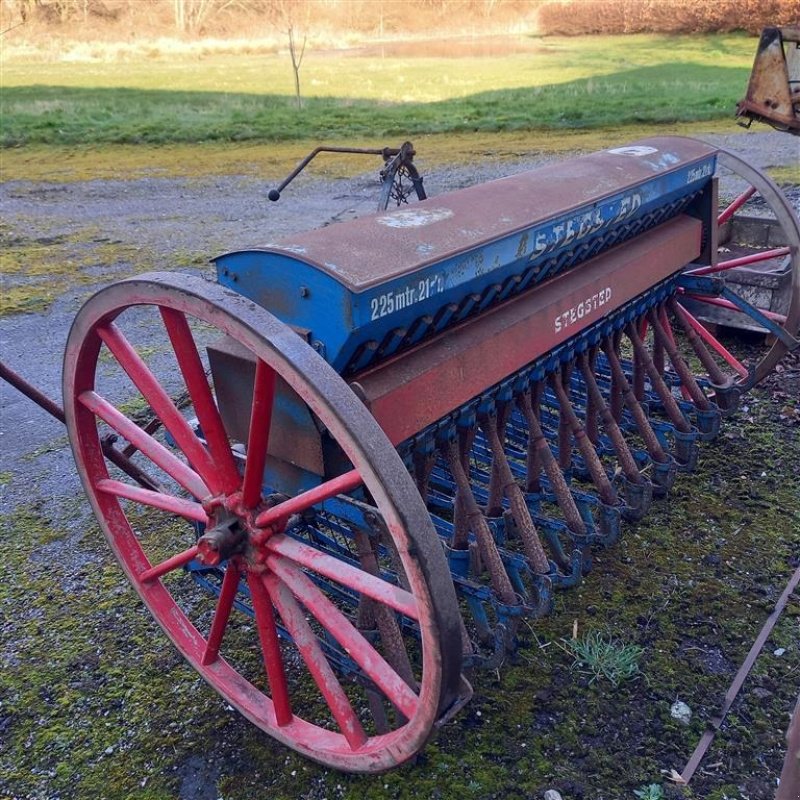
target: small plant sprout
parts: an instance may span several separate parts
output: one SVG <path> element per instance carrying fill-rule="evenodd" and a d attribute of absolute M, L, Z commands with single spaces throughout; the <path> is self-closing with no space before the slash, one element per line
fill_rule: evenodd
<path fill-rule="evenodd" d="M 602 677 L 608 679 L 615 687 L 624 681 L 632 679 L 640 674 L 639 662 L 644 650 L 637 645 L 627 644 L 611 636 L 606 636 L 598 631 L 589 631 L 580 638 L 576 637 L 565 641 L 566 645 L 565 650 L 575 658 L 571 668 L 592 676 L 590 683 Z"/>
<path fill-rule="evenodd" d="M 634 790 L 634 795 L 641 800 L 662 800 L 664 797 L 664 792 L 662 786 L 656 783 L 652 783 L 639 789 Z"/>

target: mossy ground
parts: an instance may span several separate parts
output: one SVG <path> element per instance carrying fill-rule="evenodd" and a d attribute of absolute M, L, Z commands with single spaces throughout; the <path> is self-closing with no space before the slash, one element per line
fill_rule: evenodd
<path fill-rule="evenodd" d="M 670 499 L 659 502 L 645 524 L 629 529 L 616 547 L 596 553 L 594 569 L 580 588 L 558 594 L 554 615 L 533 624 L 515 663 L 473 677 L 477 696 L 413 764 L 379 777 L 353 777 L 326 771 L 285 750 L 234 713 L 186 666 L 144 609 L 111 557 L 80 499 L 57 508 L 38 500 L 0 519 L 3 557 L 0 693 L 0 796 L 87 798 L 269 797 L 274 798 L 531 798 L 554 786 L 567 798 L 624 798 L 642 784 L 664 781 L 664 771 L 681 770 L 797 562 L 800 549 L 800 478 L 794 469 L 800 450 L 797 429 L 779 421 L 767 393 L 756 393 L 719 439 L 705 447 L 698 474 L 681 476 Z M 783 733 L 794 698 L 800 664 L 800 608 L 795 599 L 783 615 L 685 798 L 765 798 L 782 760 Z M 578 631 L 601 630 L 644 648 L 639 679 L 615 687 L 572 670 L 572 659 L 556 644 L 570 635 L 577 619 Z M 668 707 L 679 697 L 694 711 L 689 727 L 671 719 Z"/>
<path fill-rule="evenodd" d="M 0 490 L 25 488 L 26 502 L 0 517 L 4 557 L 0 571 L 0 798 L 212 798 L 239 799 L 404 798 L 534 798 L 553 786 L 567 799 L 616 800 L 683 767 L 800 557 L 800 429 L 779 411 L 797 398 L 774 400 L 768 390 L 757 390 L 716 441 L 703 447 L 699 472 L 681 476 L 670 498 L 658 502 L 644 523 L 628 528 L 617 546 L 596 553 L 594 569 L 581 587 L 558 594 L 554 613 L 525 632 L 516 663 L 472 676 L 477 696 L 413 763 L 378 777 L 353 777 L 324 770 L 282 748 L 235 713 L 184 663 L 135 595 L 111 555 L 81 496 L 56 506 L 39 492 L 27 472 L 0 472 Z M 770 798 L 783 753 L 783 733 L 796 697 L 800 664 L 800 606 L 795 598 L 785 611 L 692 784 L 680 796 L 706 800 Z M 51 275 L 54 296 L 77 283 L 100 256 L 129 269 L 129 253 L 97 250 L 119 244 L 100 241 L 91 229 L 50 242 L 21 238 L 18 232 L 3 228 L 9 279 L 42 293 L 41 276 Z M 605 681 L 589 682 L 557 643 L 571 635 L 576 620 L 579 632 L 600 630 L 644 649 L 640 678 L 615 688 Z M 475 154 L 506 159 L 530 150 L 525 137 L 496 136 L 485 140 L 438 138 L 430 158 Z M 220 161 L 164 154 L 165 169 L 228 169 L 253 155 L 250 148 L 214 150 Z M 66 444 L 60 439 L 37 447 L 28 460 L 33 472 L 45 470 Z M 595 148 L 599 133 L 551 140 L 553 149 Z M 668 710 L 675 698 L 688 703 L 694 713 L 689 727 L 672 720 Z M 279 177 L 304 150 L 288 150 L 273 167 Z M 95 152 L 99 168 L 113 169 L 111 150 Z M 69 179 L 84 179 L 92 159 L 87 155 Z M 70 252 L 94 254 L 67 267 Z"/>

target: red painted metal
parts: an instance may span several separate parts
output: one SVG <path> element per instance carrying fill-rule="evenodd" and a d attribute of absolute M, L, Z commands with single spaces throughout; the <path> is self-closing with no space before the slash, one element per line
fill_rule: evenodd
<path fill-rule="evenodd" d="M 698 276 L 719 272 L 760 262 L 778 258 L 790 255 L 791 251 L 787 246 L 770 250 L 761 251 L 725 261 L 719 262 L 715 265 L 688 271 L 687 274 Z"/>
<path fill-rule="evenodd" d="M 262 361 L 258 360 L 256 366 L 247 450 L 242 496 L 242 500 L 245 508 L 253 508 L 260 502 L 270 433 L 275 387 L 275 371 Z"/>
<path fill-rule="evenodd" d="M 232 560 L 228 564 L 226 568 L 206 647 L 201 659 L 201 664 L 206 667 L 217 660 L 219 651 L 238 589 L 241 573 L 238 563 Z"/>
<path fill-rule="evenodd" d="M 682 216 L 663 224 L 642 237 L 609 250 L 582 265 L 581 269 L 557 276 L 529 292 L 511 300 L 361 374 L 355 378 L 369 408 L 393 444 L 401 442 L 569 338 L 576 329 L 591 324 L 692 261 L 701 252 L 701 221 Z"/>
<path fill-rule="evenodd" d="M 183 566 L 188 563 L 197 556 L 198 552 L 197 546 L 192 546 L 186 550 L 171 557 L 139 574 L 138 579 L 143 583 L 148 583 L 156 580 L 168 573 Z"/>
<path fill-rule="evenodd" d="M 146 433 L 105 399 L 93 391 L 87 391 L 82 393 L 78 399 L 84 407 L 95 414 L 130 442 L 194 496 L 204 499 L 211 494 L 201 477 L 166 448 Z"/>
<path fill-rule="evenodd" d="M 736 212 L 740 208 L 757 192 L 757 188 L 751 185 L 748 189 L 732 201 L 719 215 L 716 222 L 720 226 L 727 222 Z"/>
<path fill-rule="evenodd" d="M 712 297 L 708 296 L 689 293 L 685 293 L 685 297 L 711 305 L 714 305 L 731 310 L 743 313 L 740 308 L 730 301 L 723 298 Z M 765 309 L 759 309 L 760 312 L 769 319 L 785 326 L 787 319 L 785 315 Z"/>
<path fill-rule="evenodd" d="M 203 433 L 217 469 L 221 490 L 229 494 L 237 490 L 240 485 L 240 477 L 231 450 L 230 443 L 216 404 L 210 390 L 203 366 L 186 316 L 172 309 L 162 308 L 160 312 L 177 360 L 183 376 Z"/>
<path fill-rule="evenodd" d="M 268 677 L 278 726 L 286 726 L 291 722 L 293 717 L 284 667 L 271 598 L 260 574 L 247 572 L 247 582 L 250 590 L 258 633 L 261 644 L 264 663 Z"/>
<path fill-rule="evenodd" d="M 277 535 L 268 540 L 267 545 L 268 550 L 312 571 L 357 591 L 415 620 L 420 618 L 420 610 L 413 595 L 402 588 L 326 554 L 308 545 L 283 535 Z"/>
<path fill-rule="evenodd" d="M 348 472 L 287 500 L 260 513 L 256 518 L 255 523 L 258 527 L 265 528 L 278 523 L 283 523 L 293 514 L 298 513 L 339 494 L 347 493 L 362 484 L 363 480 L 358 470 L 352 470 Z M 257 543 L 263 540 L 266 536 L 260 540 L 256 538 Z"/>
<path fill-rule="evenodd" d="M 287 560 L 277 556 L 269 556 L 268 566 L 303 604 L 306 608 L 345 649 L 405 717 L 412 718 L 418 710 L 420 699 L 386 661 L 383 657 L 305 574 L 296 568 Z"/>
<path fill-rule="evenodd" d="M 683 305 L 677 304 L 680 312 L 689 324 L 712 349 L 726 361 L 742 378 L 748 377 L 748 369 L 710 333 Z M 705 299 L 700 296 L 695 299 Z"/>
<path fill-rule="evenodd" d="M 353 750 L 363 747 L 367 740 L 367 736 L 340 683 L 319 645 L 318 639 L 313 632 L 302 611 L 287 587 L 274 575 L 267 575 L 265 579 L 270 595 L 283 621 L 292 637 L 316 684 L 326 701 L 340 729 Z"/>
<path fill-rule="evenodd" d="M 163 493 L 150 490 L 137 486 L 110 479 L 102 479 L 97 482 L 97 490 L 116 496 L 131 500 L 146 506 L 163 510 L 206 525 L 209 521 L 207 515 L 201 504 Z"/>
<path fill-rule="evenodd" d="M 139 390 L 161 422 L 173 437 L 180 448 L 186 455 L 191 465 L 200 475 L 213 494 L 217 494 L 221 488 L 217 470 L 209 454 L 163 388 L 138 353 L 114 324 L 110 322 L 107 326 L 99 327 L 97 333 Z"/>

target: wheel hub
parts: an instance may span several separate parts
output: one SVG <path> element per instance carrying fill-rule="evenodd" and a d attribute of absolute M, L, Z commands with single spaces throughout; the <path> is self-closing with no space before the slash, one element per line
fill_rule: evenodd
<path fill-rule="evenodd" d="M 231 557 L 242 552 L 248 540 L 247 528 L 241 524 L 240 518 L 233 514 L 228 513 L 213 527 L 206 530 L 197 542 L 198 554 L 198 560 L 209 566 L 215 566 Z"/>

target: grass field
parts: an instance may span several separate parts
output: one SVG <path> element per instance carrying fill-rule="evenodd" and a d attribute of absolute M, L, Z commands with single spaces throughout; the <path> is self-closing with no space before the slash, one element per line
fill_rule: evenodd
<path fill-rule="evenodd" d="M 301 70 L 303 108 L 296 108 L 289 57 L 285 54 L 211 54 L 190 58 L 172 58 L 160 51 L 154 57 L 128 61 L 43 62 L 26 59 L 7 59 L 2 63 L 1 144 L 6 147 L 36 144 L 187 143 L 210 141 L 276 141 L 362 137 L 399 137 L 433 133 L 585 129 L 617 125 L 706 121 L 730 116 L 745 87 L 756 41 L 744 36 L 637 36 L 554 38 L 538 39 L 528 52 L 496 57 L 438 58 L 361 57 L 329 51 L 308 53 Z"/>

